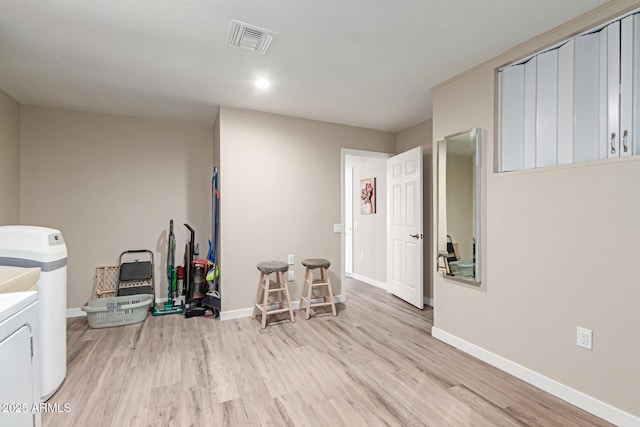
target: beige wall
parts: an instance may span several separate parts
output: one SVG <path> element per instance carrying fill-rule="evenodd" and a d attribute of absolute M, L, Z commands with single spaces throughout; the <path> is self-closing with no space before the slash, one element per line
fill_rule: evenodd
<path fill-rule="evenodd" d="M 432 270 L 433 270 L 432 255 L 432 245 L 433 239 L 429 227 L 432 222 L 432 144 L 433 137 L 432 128 L 433 120 L 429 120 L 397 133 L 395 141 L 396 155 L 419 146 L 423 147 L 423 230 L 424 237 L 423 260 L 423 278 L 424 283 L 423 287 L 424 297 L 428 299 L 433 299 Z"/>
<path fill-rule="evenodd" d="M 0 225 L 19 224 L 20 171 L 20 104 L 4 92 L 0 90 Z"/>
<path fill-rule="evenodd" d="M 95 266 L 117 264 L 119 253 L 131 249 L 151 249 L 155 254 L 156 288 L 160 295 L 166 296 L 166 251 L 169 220 L 174 219 L 177 242 L 176 261 L 181 264 L 187 232 L 182 223 L 187 221 L 196 231 L 202 257 L 206 256 L 207 240 L 210 233 L 210 200 L 212 145 L 213 137 L 211 124 L 112 116 L 22 105 L 21 130 L 21 223 L 59 228 L 65 237 L 69 253 L 68 282 L 68 308 L 79 307 L 92 297 Z"/>
<path fill-rule="evenodd" d="M 433 120 L 428 120 L 412 127 L 404 130 L 396 134 L 396 153 L 398 154 L 409 150 L 418 146 L 422 146 L 425 154 L 430 154 L 432 151 L 432 143 L 431 143 L 433 134 L 432 132 Z"/>
<path fill-rule="evenodd" d="M 213 164 L 220 167 L 220 117 L 218 112 L 215 118 L 213 129 Z"/>
<path fill-rule="evenodd" d="M 484 143 L 483 178 L 484 185 L 483 218 L 483 282 L 480 288 L 447 281 L 434 273 L 435 301 L 435 327 L 479 346 L 559 382 L 640 417 L 638 386 L 640 382 L 640 340 L 632 338 L 640 321 L 638 278 L 640 274 L 640 200 L 637 187 L 640 180 L 640 157 L 611 160 L 503 174 L 492 173 L 495 147 L 496 68 L 612 17 L 638 3 L 630 1 L 615 1 L 594 13 L 524 45 L 434 89 L 433 94 L 433 131 L 435 139 L 474 127 L 487 129 L 487 139 Z M 576 326 L 582 326 L 593 330 L 593 351 L 577 348 L 576 343 Z"/>
<path fill-rule="evenodd" d="M 384 152 L 394 151 L 394 135 L 390 133 L 251 111 L 222 107 L 220 111 L 221 198 L 221 251 L 221 276 L 223 312 L 249 308 L 253 306 L 258 275 L 256 263 L 266 260 L 286 260 L 288 254 L 295 254 L 295 282 L 290 284 L 292 298 L 295 302 L 300 296 L 303 272 L 300 260 L 311 257 L 321 257 L 331 260 L 331 277 L 336 292 L 341 294 L 341 234 L 333 234 L 333 225 L 341 222 L 340 200 L 341 188 L 341 147 Z"/>

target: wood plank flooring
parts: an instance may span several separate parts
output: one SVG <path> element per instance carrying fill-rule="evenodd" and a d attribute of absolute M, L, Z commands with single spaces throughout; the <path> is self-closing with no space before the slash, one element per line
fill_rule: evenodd
<path fill-rule="evenodd" d="M 203 318 L 186 319 L 179 315 L 148 317 L 143 323 L 106 329 L 89 329 L 85 317 L 68 320 L 68 372 L 65 382 L 48 403 L 70 403 L 71 412 L 43 413 L 43 426 L 423 426 L 604 426 L 610 424 L 465 354 L 431 337 L 432 309 L 419 310 L 381 290 L 353 280 L 346 282 L 347 303 L 338 305 L 338 316 L 334 317 L 324 308 L 306 321 L 302 312 L 293 323 L 269 319 L 267 329 L 261 329 L 260 318 L 225 321 Z"/>

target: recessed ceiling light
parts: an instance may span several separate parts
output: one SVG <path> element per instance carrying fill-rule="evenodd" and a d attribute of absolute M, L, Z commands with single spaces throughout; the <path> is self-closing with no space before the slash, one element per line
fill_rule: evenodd
<path fill-rule="evenodd" d="M 255 80 L 255 86 L 260 89 L 265 89 L 270 87 L 271 83 L 267 80 L 263 78 L 262 78 Z"/>

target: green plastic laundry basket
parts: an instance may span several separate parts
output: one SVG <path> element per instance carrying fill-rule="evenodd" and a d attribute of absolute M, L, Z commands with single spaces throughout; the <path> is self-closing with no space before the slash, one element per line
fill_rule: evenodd
<path fill-rule="evenodd" d="M 90 300 L 80 308 L 87 313 L 88 324 L 92 328 L 102 328 L 132 324 L 138 323 L 144 321 L 149 310 L 149 306 L 153 303 L 153 295 L 147 294 L 132 295 L 97 299 Z"/>

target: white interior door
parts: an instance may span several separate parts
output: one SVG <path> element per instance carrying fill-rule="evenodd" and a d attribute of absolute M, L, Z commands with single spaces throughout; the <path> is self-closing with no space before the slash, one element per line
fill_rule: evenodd
<path fill-rule="evenodd" d="M 345 241 L 345 274 L 351 276 L 353 272 L 353 168 L 346 168 L 345 173 L 345 193 Z"/>
<path fill-rule="evenodd" d="M 387 160 L 387 204 L 388 208 L 387 223 L 387 282 L 391 293 L 419 308 L 423 309 L 423 210 L 422 185 L 423 181 L 422 162 L 422 148 L 418 147 L 395 156 Z"/>

